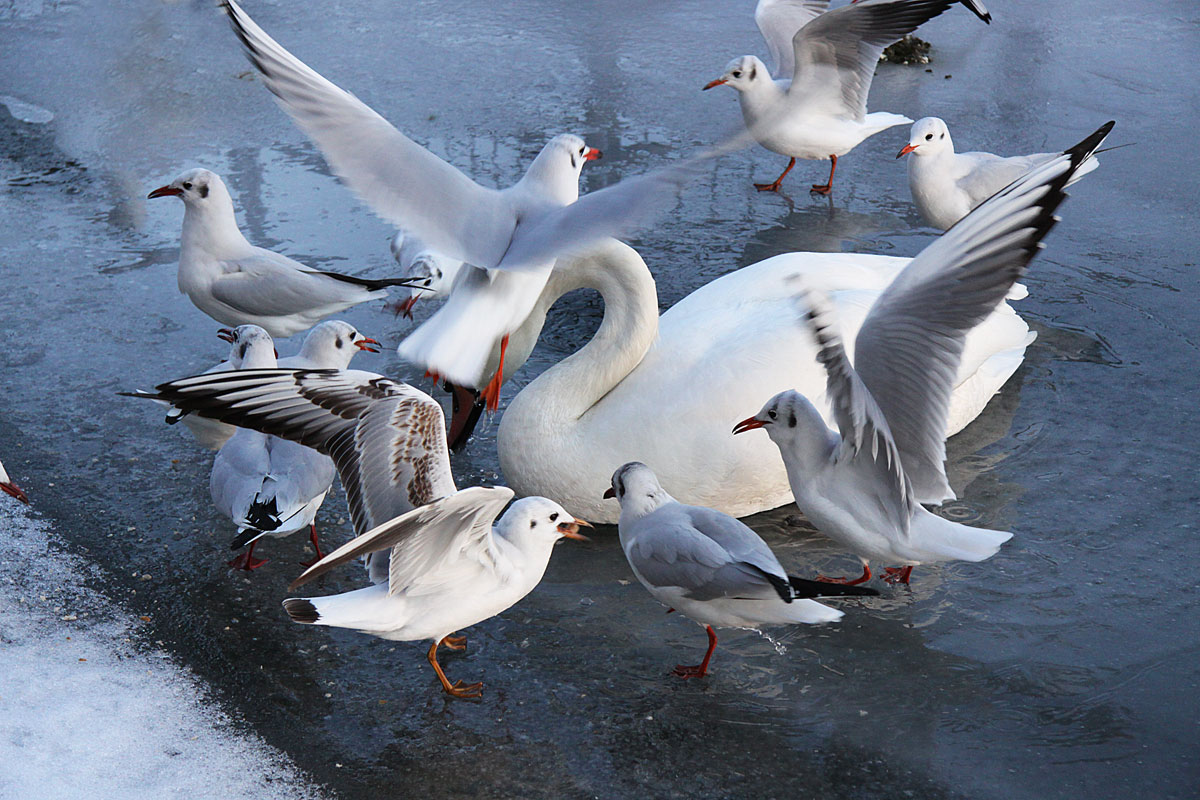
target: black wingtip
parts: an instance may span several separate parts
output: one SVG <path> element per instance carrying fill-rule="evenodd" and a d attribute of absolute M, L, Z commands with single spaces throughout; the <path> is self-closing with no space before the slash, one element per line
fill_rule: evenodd
<path fill-rule="evenodd" d="M 315 606 L 307 598 L 288 598 L 283 601 L 283 605 L 286 612 L 292 621 L 300 623 L 311 624 L 315 623 L 321 618 Z"/>
<path fill-rule="evenodd" d="M 378 279 L 368 279 L 336 272 L 322 271 L 313 271 L 318 274 L 338 280 L 346 283 L 363 287 L 373 291 L 390 287 L 421 288 L 420 279 L 410 278 Z"/>
<path fill-rule="evenodd" d="M 1064 154 L 1071 155 L 1072 167 L 1072 173 L 1080 165 L 1096 152 L 1115 125 L 1115 120 L 1110 120 L 1101 126 L 1093 133 L 1076 145 L 1064 151 Z"/>
<path fill-rule="evenodd" d="M 795 597 L 800 598 L 810 598 L 852 596 L 879 596 L 879 591 L 863 586 L 842 584 L 804 579 L 789 575 L 789 581 Z"/>

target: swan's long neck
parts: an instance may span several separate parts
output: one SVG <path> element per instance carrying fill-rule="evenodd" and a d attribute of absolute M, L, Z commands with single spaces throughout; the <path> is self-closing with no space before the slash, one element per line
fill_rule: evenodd
<path fill-rule="evenodd" d="M 639 364 L 658 333 L 658 308 L 656 287 L 647 267 L 635 250 L 615 240 L 610 240 L 586 256 L 578 258 L 567 270 L 574 275 L 565 276 L 564 290 L 585 287 L 599 290 L 604 302 L 604 318 L 595 335 L 583 348 L 539 376 L 515 398 L 503 417 L 505 421 L 519 416 L 519 427 L 540 427 L 545 423 L 571 424 L 578 420 Z"/>

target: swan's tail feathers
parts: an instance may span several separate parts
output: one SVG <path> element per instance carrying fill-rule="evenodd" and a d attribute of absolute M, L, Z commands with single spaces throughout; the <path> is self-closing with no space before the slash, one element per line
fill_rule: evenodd
<path fill-rule="evenodd" d="M 308 598 L 288 598 L 283 601 L 283 605 L 291 620 L 298 623 L 315 624 L 320 620 L 321 616 L 316 606 Z"/>
<path fill-rule="evenodd" d="M 919 515 L 921 520 L 912 532 L 918 536 L 911 542 L 913 549 L 925 554 L 921 561 L 958 560 L 976 562 L 985 560 L 995 555 L 1003 544 L 1013 537 L 1009 532 L 966 526 L 930 513 Z"/>
<path fill-rule="evenodd" d="M 879 596 L 879 591 L 864 586 L 840 584 L 822 581 L 810 580 L 788 575 L 788 578 L 794 598 L 844 597 L 849 596 Z"/>
<path fill-rule="evenodd" d="M 903 115 L 886 112 L 872 112 L 865 116 L 863 122 L 864 125 L 873 129 L 873 134 L 899 125 L 912 124 L 913 120 Z"/>

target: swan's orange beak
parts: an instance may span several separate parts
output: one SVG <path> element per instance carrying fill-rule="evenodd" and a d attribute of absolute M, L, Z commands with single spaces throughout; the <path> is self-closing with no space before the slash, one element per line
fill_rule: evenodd
<path fill-rule="evenodd" d="M 727 79 L 717 79 L 710 82 L 703 87 L 702 90 L 707 90 L 727 83 Z"/>
<path fill-rule="evenodd" d="M 564 537 L 580 541 L 590 541 L 589 537 L 582 534 L 578 531 L 580 526 L 589 527 L 593 527 L 589 522 L 579 519 L 574 519 L 570 522 L 563 522 L 558 525 L 557 529 Z"/>
<path fill-rule="evenodd" d="M 915 150 L 920 145 L 909 144 L 902 148 L 899 152 L 896 157 L 898 159 L 911 152 Z"/>
<path fill-rule="evenodd" d="M 362 350 L 369 352 L 376 353 L 380 352 L 381 343 L 374 339 L 369 337 L 362 337 L 354 342 L 355 345 Z"/>
<path fill-rule="evenodd" d="M 183 192 L 181 189 L 168 185 L 157 188 L 147 195 L 147 199 L 151 199 L 168 196 L 182 196 Z"/>
<path fill-rule="evenodd" d="M 750 417 L 737 423 L 734 427 L 732 432 L 736 435 L 748 431 L 764 427 L 766 423 L 754 417 Z"/>

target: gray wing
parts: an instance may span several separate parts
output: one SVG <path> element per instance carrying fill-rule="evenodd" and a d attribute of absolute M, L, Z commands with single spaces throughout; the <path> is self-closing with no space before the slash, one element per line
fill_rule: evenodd
<path fill-rule="evenodd" d="M 449 560 L 477 555 L 490 549 L 490 536 L 495 519 L 514 496 L 514 491 L 505 487 L 470 487 L 414 509 L 365 532 L 327 555 L 300 575 L 288 588 L 293 590 L 338 566 L 368 554 L 390 548 L 389 591 L 394 593 L 424 576 L 437 571 Z"/>
<path fill-rule="evenodd" d="M 345 303 L 366 300 L 373 294 L 364 287 L 308 271 L 301 263 L 264 249 L 254 255 L 240 259 L 221 262 L 225 271 L 212 282 L 210 289 L 215 299 L 242 313 L 260 316 L 286 315 L 332 305 L 339 310 Z"/>
<path fill-rule="evenodd" d="M 210 473 L 210 494 L 216 508 L 231 519 L 240 527 L 248 525 L 245 518 L 248 509 L 261 488 L 270 466 L 267 437 L 252 431 L 244 431 L 239 435 L 235 434 L 217 451 Z"/>
<path fill-rule="evenodd" d="M 362 533 L 403 513 L 456 491 L 449 462 L 443 413 L 438 403 L 421 391 L 372 373 L 354 370 L 288 370 L 266 369 L 190 377 L 157 386 L 157 397 L 192 412 L 294 441 L 331 456 L 347 494 L 356 532 Z"/>
<path fill-rule="evenodd" d="M 766 43 L 771 62 L 771 75 L 776 78 L 790 77 L 794 73 L 793 37 L 799 30 L 818 16 L 828 10 L 829 0 L 759 0 L 755 10 L 755 21 Z"/>
<path fill-rule="evenodd" d="M 285 519 L 296 513 L 315 498 L 329 491 L 336 473 L 334 463 L 329 457 L 310 448 L 285 439 L 271 437 L 267 444 L 270 459 L 269 478 L 272 484 L 273 495 L 277 500 L 281 518 Z"/>
<path fill-rule="evenodd" d="M 630 524 L 632 540 L 625 552 L 631 566 L 643 581 L 656 588 L 679 587 L 690 598 L 703 601 L 721 597 L 734 598 L 762 598 L 778 594 L 762 569 L 754 564 L 740 559 L 693 526 L 687 514 L 680 507 L 667 514 L 659 513 L 670 508 L 665 507 Z"/>
<path fill-rule="evenodd" d="M 939 503 L 954 496 L 944 473 L 946 422 L 950 397 L 967 333 L 991 313 L 1022 274 L 1056 220 L 1054 211 L 1065 197 L 1063 187 L 1080 171 L 1111 129 L 1110 122 L 1079 145 L 1031 171 L 984 202 L 914 258 L 876 300 L 858 332 L 855 347 L 855 367 L 889 422 L 905 469 L 919 502 Z"/>
<path fill-rule="evenodd" d="M 821 15 L 797 31 L 792 42 L 794 65 L 786 106 L 803 105 L 826 113 L 845 116 L 861 121 L 866 115 L 867 97 L 873 76 L 884 48 L 944 11 L 957 0 L 863 0 L 858 3 L 841 7 Z"/>
<path fill-rule="evenodd" d="M 713 509 L 697 506 L 683 506 L 692 527 L 718 544 L 737 560 L 749 563 L 765 573 L 773 575 L 786 582 L 788 575 L 772 551 L 758 534 L 738 519 Z"/>
<path fill-rule="evenodd" d="M 430 247 L 449 256 L 482 266 L 496 266 L 504 254 L 516 223 L 516 212 L 500 192 L 482 187 L 455 168 L 411 140 L 364 103 L 315 72 L 272 39 L 236 3 L 229 1 L 223 5 L 251 63 L 258 69 L 267 88 L 276 96 L 281 106 L 321 150 L 335 173 L 381 217 L 420 236 Z"/>
<path fill-rule="evenodd" d="M 1002 157 L 987 153 L 968 152 L 956 155 L 972 160 L 971 169 L 956 182 L 957 187 L 966 192 L 973 208 L 1004 187 L 1037 166 L 1049 161 L 1059 155 L 1054 153 L 1037 154 L 1028 156 Z"/>

